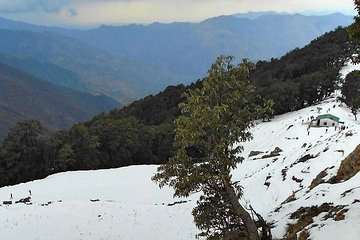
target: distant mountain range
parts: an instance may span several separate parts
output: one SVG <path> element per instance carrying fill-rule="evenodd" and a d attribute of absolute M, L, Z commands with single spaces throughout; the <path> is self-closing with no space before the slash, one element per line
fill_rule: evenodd
<path fill-rule="evenodd" d="M 48 83 L 16 69 L 0 63 L 0 139 L 5 137 L 8 130 L 16 124 L 19 120 L 31 118 L 39 120 L 46 127 L 50 129 L 65 129 L 78 122 L 87 120 L 98 113 L 108 111 L 119 106 L 117 102 L 110 98 L 104 95 L 97 96 L 72 90 L 67 88 L 58 86 Z"/>
<path fill-rule="evenodd" d="M 273 14 L 278 15 L 290 15 L 290 13 L 285 12 L 267 11 L 248 11 L 250 12 L 242 13 L 237 13 L 232 15 L 232 16 L 240 18 L 245 18 L 253 20 L 261 16 Z"/>
<path fill-rule="evenodd" d="M 152 92 L 161 90 L 162 88 L 180 80 L 167 70 L 160 67 L 153 66 L 123 57 L 119 54 L 115 55 L 102 50 L 99 50 L 76 39 L 68 37 L 58 33 L 49 31 L 37 32 L 25 30 L 0 30 L 0 53 L 10 56 L 13 60 L 6 59 L 1 62 L 23 70 L 35 75 L 55 84 L 62 85 L 78 90 L 86 90 L 92 93 L 102 93 L 117 99 L 119 101 L 124 102 L 136 99 Z M 49 70 L 53 68 L 50 72 L 45 73 L 40 69 L 45 67 Z M 58 80 L 54 79 L 52 75 L 57 75 Z M 40 65 L 44 65 L 38 69 L 34 67 Z"/>
<path fill-rule="evenodd" d="M 352 17 L 337 13 L 324 16 L 306 16 L 298 14 L 292 15 L 269 13 L 271 14 L 260 14 L 252 19 L 242 17 L 228 16 L 222 16 L 208 19 L 199 23 L 176 23 L 166 24 L 156 23 L 148 25 L 104 26 L 86 31 L 68 31 L 63 33 L 95 47 L 115 54 L 120 54 L 129 58 L 163 67 L 183 77 L 189 82 L 203 77 L 210 65 L 219 54 L 234 55 L 237 59 L 248 58 L 253 61 L 262 60 L 267 60 L 278 57 L 297 47 L 302 47 L 318 36 L 339 26 L 347 26 L 353 21 Z"/>
<path fill-rule="evenodd" d="M 208 68 L 218 55 L 222 54 L 235 56 L 239 60 L 243 58 L 248 58 L 253 61 L 262 60 L 279 57 L 297 47 L 301 47 L 320 35 L 337 27 L 349 25 L 352 21 L 352 17 L 337 13 L 324 16 L 304 16 L 299 14 L 291 15 L 285 13 L 265 12 L 250 12 L 246 14 L 236 14 L 232 16 L 222 16 L 208 19 L 199 23 L 175 23 L 167 24 L 155 23 L 148 25 L 104 26 L 95 29 L 85 30 L 73 30 L 40 26 L 8 20 L 0 18 L 0 55 L 0 62 L 13 66 L 52 83 L 77 90 L 108 95 L 123 103 L 128 103 L 145 95 L 157 92 L 172 84 L 193 82 L 205 75 Z"/>
<path fill-rule="evenodd" d="M 76 73 L 58 65 L 53 64 L 49 62 L 42 61 L 29 57 L 0 54 L 0 62 L 18 69 L 28 73 L 32 75 L 37 78 L 44 80 L 55 85 L 67 87 L 71 89 L 80 91 L 87 92 L 88 90 L 84 83 L 82 83 L 80 79 Z"/>
<path fill-rule="evenodd" d="M 220 54 L 233 55 L 239 60 L 246 57 L 254 61 L 281 56 L 294 48 L 303 46 L 322 34 L 340 25 L 345 26 L 352 22 L 352 18 L 341 14 L 334 14 L 323 16 L 311 16 L 280 14 L 269 12 L 261 12 L 217 17 L 197 23 L 175 23 L 167 24 L 155 23 L 148 25 L 106 26 L 88 30 L 74 30 L 44 27 L 0 18 L 0 138 L 4 137 L 6 131 L 20 119 L 33 118 L 39 120 L 46 126 L 54 129 L 65 128 L 77 122 L 85 120 L 96 114 L 119 106 L 118 102 L 125 104 L 149 94 L 155 93 L 170 85 L 193 82 L 203 77 L 213 61 Z M 117 100 L 109 98 L 103 95 L 109 96 Z"/>

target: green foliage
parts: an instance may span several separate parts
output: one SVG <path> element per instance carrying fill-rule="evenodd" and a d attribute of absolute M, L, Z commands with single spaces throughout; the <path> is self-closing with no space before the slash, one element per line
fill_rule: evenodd
<path fill-rule="evenodd" d="M 354 0 L 355 8 L 355 9 L 357 12 L 357 16 L 354 17 L 354 23 L 348 27 L 348 32 L 351 39 L 356 45 L 360 45 L 360 1 L 358 0 Z M 359 62 L 360 60 L 358 56 L 355 56 L 354 59 L 355 62 Z"/>
<path fill-rule="evenodd" d="M 164 91 L 155 96 L 149 96 L 122 109 L 114 110 L 108 114 L 100 114 L 87 123 L 75 125 L 69 130 L 41 135 L 41 141 L 31 141 L 36 146 L 42 150 L 42 156 L 36 158 L 38 166 L 34 167 L 37 171 L 19 171 L 25 167 L 31 167 L 24 163 L 35 161 L 35 157 L 28 155 L 21 156 L 27 161 L 21 161 L 17 165 L 13 159 L 18 155 L 16 149 L 3 146 L 1 150 L 3 154 L 0 159 L 0 186 L 18 183 L 27 180 L 37 179 L 53 173 L 72 170 L 80 170 L 119 167 L 140 164 L 164 164 L 173 153 L 174 131 L 174 120 L 180 112 L 177 107 L 181 100 L 181 94 L 186 90 L 183 85 L 169 87 Z M 16 128 L 10 131 L 10 135 L 18 135 Z M 6 140 L 4 144 L 10 142 Z"/>
<path fill-rule="evenodd" d="M 249 83 L 250 70 L 246 61 L 236 66 L 231 63 L 234 58 L 220 56 L 212 66 L 203 82 L 202 87 L 190 90 L 185 93 L 186 100 L 180 104 L 181 114 L 176 120 L 175 140 L 176 154 L 165 164 L 160 166 L 157 173 L 153 178 L 161 187 L 168 185 L 174 188 L 176 197 L 186 197 L 193 193 L 201 191 L 203 194 L 198 201 L 198 205 L 193 212 L 196 225 L 203 231 L 199 236 L 205 236 L 211 239 L 221 239 L 226 230 L 231 230 L 231 226 L 239 230 L 241 220 L 234 212 L 234 207 L 229 199 L 231 197 L 239 198 L 241 194 L 239 186 L 231 181 L 231 170 L 235 168 L 242 158 L 237 156 L 243 148 L 236 143 L 251 140 L 250 129 L 252 120 L 259 117 L 263 111 L 260 106 L 256 104 L 260 99 L 253 86 Z M 236 196 L 225 194 L 226 183 L 232 186 Z M 221 214 L 221 218 L 217 219 Z"/>
<path fill-rule="evenodd" d="M 44 168 L 46 165 L 46 160 L 43 156 L 43 152 L 45 148 L 45 144 L 42 139 L 45 130 L 40 123 L 34 120 L 25 120 L 18 123 L 7 136 L 2 144 L 0 151 L 0 164 L 1 168 L 0 173 L 1 176 L 0 181 L 1 185 L 8 182 L 15 181 L 27 181 L 32 180 L 34 174 L 41 177 L 47 174 Z"/>
<path fill-rule="evenodd" d="M 69 140 L 71 148 L 73 151 L 73 156 L 76 160 L 76 164 L 72 170 L 85 169 L 94 169 L 99 166 L 98 159 L 98 150 L 99 142 L 97 136 L 90 133 L 89 129 L 85 125 L 79 124 L 72 128 L 69 133 Z"/>
<path fill-rule="evenodd" d="M 280 59 L 273 59 L 269 62 L 260 61 L 256 64 L 256 68 L 251 77 L 251 81 L 257 88 L 262 97 L 266 99 L 272 99 L 274 102 L 274 110 L 276 114 L 280 114 L 291 111 L 297 110 L 316 103 L 328 96 L 336 89 L 339 82 L 339 70 L 351 56 L 356 48 L 349 42 L 349 38 L 345 29 L 338 28 L 334 31 L 330 32 L 319 38 L 313 41 L 308 45 L 301 49 L 296 49 L 290 52 Z"/>
<path fill-rule="evenodd" d="M 343 95 L 344 96 L 340 99 L 347 104 L 350 108 L 355 117 L 355 120 L 357 120 L 357 114 L 360 107 L 360 71 L 357 70 L 350 73 L 346 76 L 345 81 L 342 86 L 341 89 Z"/>
<path fill-rule="evenodd" d="M 224 239 L 226 232 L 230 232 L 239 229 L 243 231 L 243 224 L 240 218 L 238 218 L 234 212 L 226 193 L 223 189 L 219 189 L 207 188 L 205 194 L 201 196 L 198 202 L 197 201 L 197 206 L 193 209 L 192 213 L 194 217 L 194 221 L 196 225 L 202 232 L 197 235 L 199 237 L 207 237 L 207 239 L 211 239 L 215 240 Z"/>

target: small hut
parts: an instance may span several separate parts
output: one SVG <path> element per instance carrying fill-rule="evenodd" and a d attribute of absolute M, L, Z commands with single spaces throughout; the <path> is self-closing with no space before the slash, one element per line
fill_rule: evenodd
<path fill-rule="evenodd" d="M 316 120 L 316 126 L 321 127 L 336 127 L 338 126 L 340 122 L 340 118 L 335 116 L 331 114 L 324 114 L 316 117 L 315 122 Z"/>

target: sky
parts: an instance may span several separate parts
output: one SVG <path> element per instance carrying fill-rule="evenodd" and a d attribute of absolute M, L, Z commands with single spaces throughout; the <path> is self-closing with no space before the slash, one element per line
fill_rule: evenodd
<path fill-rule="evenodd" d="M 341 12 L 350 15 L 354 15 L 354 9 L 353 0 L 0 0 L 0 16 L 6 18 L 23 21 L 36 24 L 52 26 L 73 27 L 79 27 L 96 26 L 104 24 L 122 25 L 132 23 L 140 23 L 145 24 L 155 22 L 161 22 L 165 23 L 177 21 L 184 22 L 197 22 L 212 17 L 237 13 L 242 13 L 250 11 L 273 11 L 295 13 L 324 13 Z"/>

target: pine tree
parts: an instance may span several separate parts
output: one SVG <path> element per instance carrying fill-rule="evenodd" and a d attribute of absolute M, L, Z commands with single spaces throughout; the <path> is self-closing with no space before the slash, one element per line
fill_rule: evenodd
<path fill-rule="evenodd" d="M 360 107 L 360 71 L 353 71 L 347 75 L 344 83 L 341 88 L 341 89 L 343 96 L 341 99 L 351 110 L 354 115 L 356 121 L 357 119 L 357 114 L 358 110 Z"/>
<path fill-rule="evenodd" d="M 6 181 L 0 181 L 0 185 L 13 184 L 33 179 L 35 175 L 41 177 L 46 174 L 46 160 L 43 155 L 44 149 L 44 143 L 43 139 L 45 132 L 45 130 L 39 121 L 32 120 L 24 120 L 17 123 L 15 127 L 11 129 L 1 146 L 0 151 L 0 165 L 7 173 L 7 177 Z"/>
<path fill-rule="evenodd" d="M 354 17 L 354 21 L 355 20 L 353 24 L 349 26 L 348 31 L 349 35 L 351 39 L 356 45 L 360 45 L 360 0 L 354 0 L 355 8 L 355 9 L 357 12 L 357 16 Z M 360 59 L 358 54 L 356 55 L 354 55 L 353 60 L 355 62 L 360 62 Z"/>
<path fill-rule="evenodd" d="M 250 70 L 247 60 L 235 67 L 232 63 L 233 57 L 220 56 L 211 67 L 200 88 L 190 90 L 185 93 L 186 100 L 180 104 L 181 116 L 176 119 L 175 141 L 176 153 L 166 164 L 159 166 L 157 174 L 152 178 L 161 187 L 168 185 L 174 188 L 176 197 L 186 197 L 197 192 L 203 192 L 193 213 L 196 226 L 202 231 L 198 236 L 203 236 L 209 239 L 225 239 L 234 234 L 238 237 L 242 234 L 249 240 L 260 239 L 257 227 L 250 215 L 240 203 L 239 200 L 242 195 L 242 189 L 238 182 L 233 182 L 231 172 L 243 160 L 239 155 L 243 148 L 238 143 L 250 140 L 252 136 L 249 130 L 252 120 L 261 116 L 264 112 L 261 106 L 257 105 L 259 98 L 254 87 L 248 82 Z"/>

